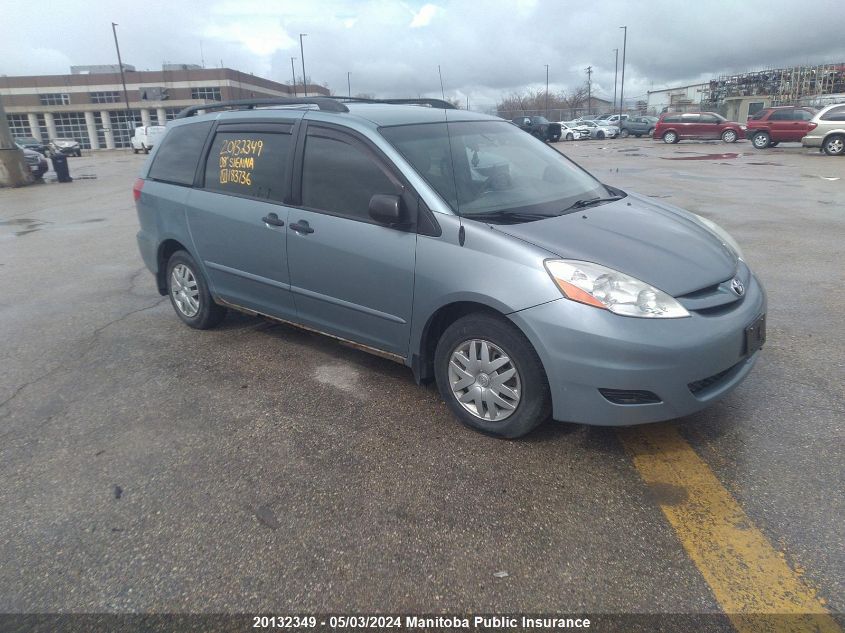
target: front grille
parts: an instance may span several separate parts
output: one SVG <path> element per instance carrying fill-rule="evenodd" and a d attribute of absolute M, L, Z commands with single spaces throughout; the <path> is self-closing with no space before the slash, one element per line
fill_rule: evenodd
<path fill-rule="evenodd" d="M 693 395 L 697 395 L 719 384 L 737 367 L 738 364 L 731 367 L 718 373 L 703 379 L 688 383 L 688 387 L 693 394 Z"/>
<path fill-rule="evenodd" d="M 618 389 L 600 388 L 599 390 L 603 397 L 612 403 L 617 404 L 624 405 L 655 404 L 663 401 L 653 392 L 642 390 L 624 390 Z"/>

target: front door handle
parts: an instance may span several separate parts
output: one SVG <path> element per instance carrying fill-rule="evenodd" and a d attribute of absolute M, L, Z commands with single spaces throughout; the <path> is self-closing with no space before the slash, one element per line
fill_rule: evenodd
<path fill-rule="evenodd" d="M 301 220 L 296 223 L 290 225 L 291 229 L 299 233 L 306 234 L 314 233 L 314 229 L 310 227 L 309 222 L 305 220 Z"/>
<path fill-rule="evenodd" d="M 263 222 L 269 225 L 281 227 L 285 225 L 284 221 L 280 219 L 276 213 L 269 213 L 268 215 L 262 218 Z"/>

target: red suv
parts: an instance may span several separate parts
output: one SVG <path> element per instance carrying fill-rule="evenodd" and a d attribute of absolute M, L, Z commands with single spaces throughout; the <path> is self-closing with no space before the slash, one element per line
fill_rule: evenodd
<path fill-rule="evenodd" d="M 785 106 L 765 108 L 759 111 L 749 118 L 746 131 L 746 136 L 757 150 L 775 146 L 780 142 L 799 142 L 811 129 L 810 122 L 816 112 L 813 108 L 806 107 Z"/>
<path fill-rule="evenodd" d="M 697 113 L 664 113 L 656 124 L 653 135 L 654 140 L 661 139 L 666 143 L 676 143 L 680 140 L 689 139 L 721 139 L 725 142 L 731 143 L 735 142 L 745 134 L 745 127 L 735 122 L 727 120 L 717 113 L 705 112 Z"/>

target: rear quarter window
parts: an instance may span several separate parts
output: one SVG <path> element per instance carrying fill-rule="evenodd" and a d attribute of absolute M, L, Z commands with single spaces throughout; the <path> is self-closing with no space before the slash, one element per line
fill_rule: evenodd
<path fill-rule="evenodd" d="M 833 108 L 819 118 L 822 120 L 829 121 L 845 121 L 845 106 L 840 106 Z"/>
<path fill-rule="evenodd" d="M 211 120 L 174 127 L 169 130 L 159 148 L 147 177 L 152 179 L 170 183 L 189 186 L 193 185 L 195 174 L 202 150 L 212 125 Z"/>

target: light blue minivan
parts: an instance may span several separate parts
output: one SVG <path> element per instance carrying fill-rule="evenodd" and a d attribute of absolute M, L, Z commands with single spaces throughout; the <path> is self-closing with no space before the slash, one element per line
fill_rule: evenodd
<path fill-rule="evenodd" d="M 554 149 L 500 118 L 459 110 L 439 100 L 355 100 L 321 98 L 234 101 L 185 109 L 156 146 L 133 187 L 140 224 L 138 243 L 144 261 L 183 322 L 200 330 L 218 325 L 229 308 L 290 323 L 346 341 L 409 366 L 418 382 L 434 379 L 444 400 L 462 423 L 485 433 L 511 438 L 523 435 L 548 418 L 597 425 L 627 425 L 676 418 L 700 410 L 733 390 L 749 373 L 765 340 L 766 296 L 734 240 L 717 225 L 692 213 L 605 185 Z"/>

